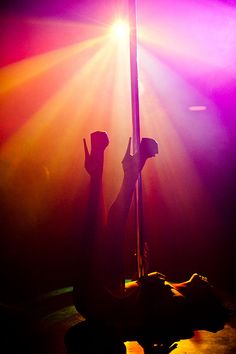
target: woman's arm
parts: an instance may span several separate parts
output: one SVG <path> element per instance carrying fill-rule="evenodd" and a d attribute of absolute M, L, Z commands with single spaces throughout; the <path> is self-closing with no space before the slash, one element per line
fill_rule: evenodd
<path fill-rule="evenodd" d="M 131 139 L 129 139 L 128 146 L 124 158 L 122 162 L 124 174 L 122 184 L 119 192 L 115 200 L 110 209 L 108 216 L 106 239 L 106 259 L 107 263 L 106 270 L 107 282 L 110 288 L 114 290 L 122 291 L 124 279 L 123 278 L 123 252 L 125 228 L 132 200 L 133 194 L 138 177 L 147 159 L 154 156 L 158 151 L 158 147 L 156 141 L 152 139 L 143 138 L 138 151 L 133 156 L 130 154 L 131 144 Z"/>
<path fill-rule="evenodd" d="M 85 156 L 85 168 L 90 177 L 89 194 L 87 207 L 83 230 L 82 240 L 80 245 L 81 261 L 82 259 L 80 271 L 85 282 L 94 281 L 94 273 L 98 274 L 98 266 L 100 266 L 99 259 L 101 257 L 100 252 L 102 251 L 100 248 L 102 238 L 103 238 L 105 226 L 104 204 L 103 195 L 102 180 L 104 160 L 104 152 L 109 143 L 108 137 L 105 132 L 97 131 L 91 134 L 91 152 L 89 153 L 86 141 L 87 140 L 83 139 Z"/>

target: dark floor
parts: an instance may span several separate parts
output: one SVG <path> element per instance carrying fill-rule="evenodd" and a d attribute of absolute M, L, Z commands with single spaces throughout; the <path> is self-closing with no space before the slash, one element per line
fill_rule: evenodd
<path fill-rule="evenodd" d="M 66 354 L 64 343 L 64 335 L 69 328 L 83 319 L 76 311 L 72 303 L 71 286 L 51 292 L 39 297 L 27 305 L 27 307 L 17 307 L 1 304 L 1 353 L 6 354 L 20 353 L 29 354 Z M 178 347 L 172 352 L 176 354 L 236 354 L 236 324 L 232 320 L 224 329 L 216 333 L 212 333 L 204 331 L 200 331 L 196 333 L 195 337 L 189 340 L 182 340 L 178 343 Z M 127 353 L 141 354 L 144 350 L 135 342 L 126 342 Z M 101 348 L 97 348 L 97 353 L 101 353 Z"/>

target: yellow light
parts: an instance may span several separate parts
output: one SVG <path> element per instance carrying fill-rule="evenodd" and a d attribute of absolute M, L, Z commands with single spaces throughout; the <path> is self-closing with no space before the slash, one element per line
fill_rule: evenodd
<path fill-rule="evenodd" d="M 129 34 L 129 25 L 125 20 L 119 19 L 112 24 L 111 31 L 112 35 L 119 39 L 121 39 L 126 38 Z"/>

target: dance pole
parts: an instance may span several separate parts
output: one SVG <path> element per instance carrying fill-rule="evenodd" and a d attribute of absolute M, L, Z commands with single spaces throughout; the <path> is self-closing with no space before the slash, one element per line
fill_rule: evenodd
<path fill-rule="evenodd" d="M 132 128 L 133 154 L 137 152 L 139 148 L 140 142 L 140 125 L 139 102 L 139 90 L 138 75 L 137 52 L 137 37 L 136 14 L 136 0 L 129 0 L 129 15 L 130 37 L 130 66 L 131 88 L 131 96 L 132 118 Z M 134 197 L 135 221 L 136 244 L 137 250 L 136 249 L 137 259 L 137 269 L 138 277 L 143 276 L 145 272 L 144 257 L 144 247 L 143 224 L 143 213 L 142 190 L 142 183 L 141 172 L 140 172 L 135 190 Z"/>

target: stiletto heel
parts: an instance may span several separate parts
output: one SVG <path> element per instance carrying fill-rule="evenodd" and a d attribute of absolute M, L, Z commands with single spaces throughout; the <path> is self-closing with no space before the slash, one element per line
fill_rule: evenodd
<path fill-rule="evenodd" d="M 85 137 L 84 140 L 83 138 L 85 157 L 85 168 L 89 174 L 97 173 L 101 173 L 103 168 L 104 155 L 104 151 L 108 145 L 109 143 L 109 139 L 107 133 L 103 131 L 97 131 L 92 133 L 91 133 L 90 137 L 91 141 L 91 153 L 89 153 Z"/>

